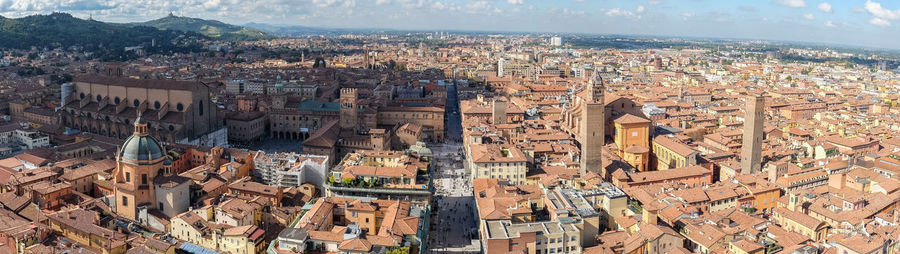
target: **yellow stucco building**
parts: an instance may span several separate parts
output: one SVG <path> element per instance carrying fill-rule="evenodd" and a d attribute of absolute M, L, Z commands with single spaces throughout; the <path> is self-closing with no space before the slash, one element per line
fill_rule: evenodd
<path fill-rule="evenodd" d="M 614 140 L 619 152 L 619 156 L 632 166 L 638 171 L 649 171 L 649 156 L 650 152 L 649 145 L 649 134 L 650 121 L 646 119 L 627 113 L 614 120 Z"/>

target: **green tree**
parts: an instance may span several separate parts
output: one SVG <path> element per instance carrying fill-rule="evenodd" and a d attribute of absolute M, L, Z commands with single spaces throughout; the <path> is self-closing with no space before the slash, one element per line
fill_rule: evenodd
<path fill-rule="evenodd" d="M 388 251 L 387 250 L 387 254 L 408 254 L 410 250 L 410 247 L 390 247 Z"/>
<path fill-rule="evenodd" d="M 352 184 L 352 183 L 354 179 L 350 177 L 344 177 L 343 179 L 343 183 L 344 185 L 348 185 Z"/>

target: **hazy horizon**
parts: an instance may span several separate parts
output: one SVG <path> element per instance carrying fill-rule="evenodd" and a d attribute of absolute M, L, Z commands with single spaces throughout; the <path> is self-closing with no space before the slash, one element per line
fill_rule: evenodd
<path fill-rule="evenodd" d="M 243 1 L 234 0 L 188 1 L 179 4 L 173 1 L 75 0 L 0 0 L 0 15 L 11 18 L 54 12 L 66 12 L 78 17 L 110 22 L 138 22 L 156 19 L 172 13 L 176 15 L 215 20 L 237 25 L 255 23 L 333 28 L 366 29 L 486 31 L 544 33 L 570 33 L 761 40 L 804 42 L 874 48 L 900 49 L 900 30 L 892 24 L 900 19 L 900 2 L 866 0 L 838 1 L 781 0 L 749 2 L 698 0 L 649 0 L 643 1 L 577 0 L 553 1 L 517 0 L 476 1 L 468 0 L 305 0 L 297 1 L 279 0 Z"/>

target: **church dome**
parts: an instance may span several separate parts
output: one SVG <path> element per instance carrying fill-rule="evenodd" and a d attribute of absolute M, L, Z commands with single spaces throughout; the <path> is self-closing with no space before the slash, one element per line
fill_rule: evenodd
<path fill-rule="evenodd" d="M 149 135 L 146 121 L 144 120 L 142 116 L 138 116 L 134 123 L 135 127 L 135 131 L 133 135 L 128 138 L 124 143 L 119 153 L 119 157 L 124 159 L 142 161 L 152 161 L 161 158 L 165 156 L 165 150 L 161 144 L 156 139 Z"/>
<path fill-rule="evenodd" d="M 139 136 L 133 135 L 126 140 L 121 149 L 119 156 L 124 159 L 146 161 L 155 160 L 165 156 L 163 147 L 151 136 Z"/>

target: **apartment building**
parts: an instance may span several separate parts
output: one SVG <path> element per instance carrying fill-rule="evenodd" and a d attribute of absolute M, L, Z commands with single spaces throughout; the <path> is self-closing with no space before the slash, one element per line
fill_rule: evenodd
<path fill-rule="evenodd" d="M 656 161 L 656 170 L 664 170 L 676 168 L 681 168 L 696 165 L 699 152 L 686 144 L 680 143 L 667 136 L 658 136 L 653 139 L 653 145 L 652 143 L 654 157 Z"/>
<path fill-rule="evenodd" d="M 351 198 L 326 197 L 318 199 L 293 228 L 286 229 L 279 235 L 275 249 L 276 253 L 295 253 L 299 251 L 322 251 L 344 253 L 378 253 L 386 251 L 393 247 L 406 246 L 420 250 L 426 245 L 426 231 L 422 229 L 421 221 L 426 221 L 425 214 L 421 207 L 414 205 L 409 202 L 392 200 L 367 200 Z"/>
<path fill-rule="evenodd" d="M 424 206 L 431 202 L 432 192 L 432 183 L 427 175 L 432 169 L 430 162 L 416 154 L 408 154 L 402 151 L 359 151 L 361 152 L 347 154 L 342 161 L 331 171 L 329 180 L 325 186 L 326 191 L 325 195 L 329 197 L 369 197 L 381 199 L 398 199 L 410 201 L 417 205 Z"/>
<path fill-rule="evenodd" d="M 225 252 L 245 254 L 250 254 L 263 253 L 265 246 L 263 236 L 266 232 L 254 225 L 236 226 L 214 223 L 212 209 L 199 209 L 180 214 L 171 219 L 171 229 L 169 232 L 172 236 L 182 241 L 188 242 L 210 250 Z"/>
<path fill-rule="evenodd" d="M 326 179 L 326 174 L 329 157 L 320 155 L 299 154 L 293 153 L 266 153 L 260 150 L 253 159 L 254 167 L 253 175 L 255 179 L 267 185 L 282 187 L 298 187 L 305 183 L 311 183 L 321 190 Z"/>
<path fill-rule="evenodd" d="M 525 184 L 526 178 L 527 166 L 526 168 L 527 159 L 522 151 L 515 146 L 503 144 L 472 144 L 467 147 L 469 156 L 466 156 L 468 167 L 471 171 L 471 177 L 474 179 L 481 178 L 504 179 L 516 184 Z"/>
<path fill-rule="evenodd" d="M 482 235 L 483 249 L 487 254 L 500 253 L 519 252 L 540 254 L 559 253 L 582 253 L 581 241 L 581 231 L 573 224 L 568 224 L 557 221 L 549 221 L 525 223 L 513 223 L 509 221 L 488 221 L 485 227 L 485 231 Z"/>

